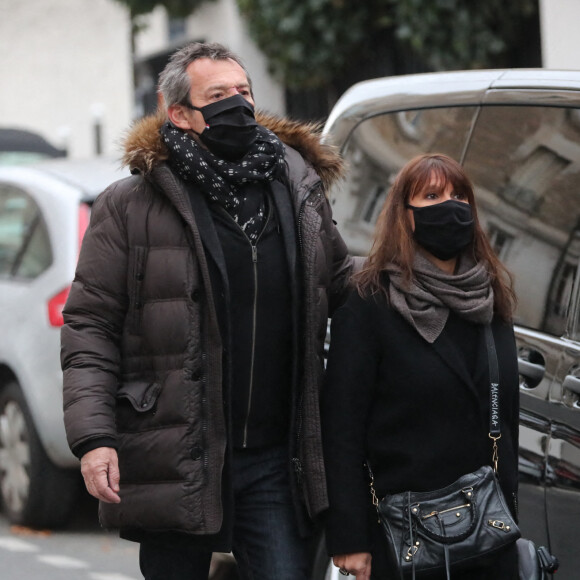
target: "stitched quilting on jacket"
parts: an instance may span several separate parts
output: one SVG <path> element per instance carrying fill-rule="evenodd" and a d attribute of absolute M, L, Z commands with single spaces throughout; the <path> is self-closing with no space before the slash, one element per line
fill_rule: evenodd
<path fill-rule="evenodd" d="M 222 354 L 224 339 L 220 333 L 207 258 L 185 186 L 170 169 L 158 129 L 166 118 L 161 114 L 141 120 L 128 134 L 124 160 L 134 174 L 109 186 L 95 201 L 71 292 L 64 311 L 65 324 L 62 331 L 65 424 L 70 448 L 78 455 L 105 442 L 118 448 L 121 476 L 121 504 L 101 504 L 101 522 L 107 527 L 213 534 L 220 530 L 223 518 L 221 488 L 228 429 L 224 405 Z M 300 380 L 297 389 L 298 408 L 294 409 L 295 462 L 300 468 L 305 509 L 313 516 L 328 507 L 320 437 L 318 399 L 323 369 L 323 343 L 328 315 L 343 301 L 352 263 L 333 223 L 325 190 L 342 174 L 342 161 L 333 150 L 322 145 L 314 127 L 263 114 L 257 120 L 275 132 L 286 145 L 288 185 L 298 227 L 300 278 L 302 282 Z"/>

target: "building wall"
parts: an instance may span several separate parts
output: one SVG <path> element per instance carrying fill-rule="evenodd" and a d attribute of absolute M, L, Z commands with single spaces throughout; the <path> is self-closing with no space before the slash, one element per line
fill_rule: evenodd
<path fill-rule="evenodd" d="M 103 153 L 112 154 L 118 150 L 118 143 L 123 130 L 131 118 L 133 95 L 130 48 L 130 24 L 125 9 L 113 0 L 0 0 L 0 77 L 2 81 L 0 92 L 0 126 L 28 129 L 38 132 L 54 145 L 67 148 L 71 157 L 87 157 L 95 154 L 95 137 L 94 124 L 99 120 L 102 126 Z"/>
<path fill-rule="evenodd" d="M 20 128 L 35 131 L 59 148 L 65 147 L 73 159 L 96 155 L 95 123 L 101 123 L 102 154 L 118 156 L 122 139 L 131 121 L 141 113 L 135 105 L 135 92 L 133 84 L 133 56 L 131 52 L 131 28 L 127 9 L 115 0 L 0 0 L 0 127 Z M 186 33 L 179 38 L 169 39 L 167 14 L 162 8 L 143 18 L 145 26 L 136 43 L 136 59 L 180 46 L 191 40 L 218 41 L 228 45 L 244 59 L 254 82 L 256 98 L 262 107 L 281 113 L 284 109 L 284 89 L 269 76 L 265 59 L 250 39 L 234 0 L 218 0 L 205 5 L 186 21 Z"/>
<path fill-rule="evenodd" d="M 543 67 L 555 69 L 572 69 L 576 70 L 580 68 L 580 61 L 578 56 L 580 52 L 580 36 L 577 31 L 580 20 L 580 2 L 576 0 L 539 0 Z"/>
<path fill-rule="evenodd" d="M 118 155 L 120 142 L 128 125 L 139 112 L 135 105 L 129 19 L 126 9 L 114 0 L 0 0 L 0 126 L 37 131 L 57 147 L 67 147 L 70 157 L 89 157 L 96 153 L 95 124 L 100 122 L 103 154 Z M 170 39 L 167 15 L 161 8 L 143 19 L 146 26 L 137 38 L 136 55 L 138 59 L 179 46 L 190 40 L 218 41 L 227 45 L 242 57 L 251 74 L 258 106 L 278 114 L 284 112 L 284 90 L 268 73 L 266 59 L 250 39 L 234 0 L 217 0 L 204 5 L 186 21 L 185 35 Z M 580 2 L 576 0 L 539 0 L 541 19 L 543 67 L 579 69 L 580 37 L 575 29 L 580 17 Z"/>
<path fill-rule="evenodd" d="M 186 21 L 186 30 L 184 36 L 173 39 L 168 38 L 168 20 L 165 10 L 158 8 L 149 16 L 142 19 L 145 26 L 136 41 L 136 58 L 142 59 L 165 50 L 169 47 L 181 46 L 187 42 L 196 40 L 210 42 L 218 42 L 225 45 L 241 57 L 252 79 L 255 98 L 258 107 L 279 114 L 285 113 L 285 103 L 284 88 L 272 78 L 268 71 L 266 59 L 249 36 L 246 24 L 240 14 L 235 0 L 217 0 L 203 5 L 191 16 Z"/>

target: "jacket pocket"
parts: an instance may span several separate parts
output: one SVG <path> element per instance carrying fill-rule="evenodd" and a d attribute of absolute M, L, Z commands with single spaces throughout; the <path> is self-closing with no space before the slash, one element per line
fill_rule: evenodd
<path fill-rule="evenodd" d="M 158 382 L 137 381 L 123 383 L 117 392 L 116 419 L 118 432 L 133 432 L 142 430 L 151 427 L 150 423 L 155 415 L 157 402 L 161 391 L 161 386 Z"/>
<path fill-rule="evenodd" d="M 146 412 L 150 410 L 155 406 L 161 390 L 161 385 L 155 382 L 135 381 L 122 384 L 117 393 L 117 400 L 126 399 L 137 412 Z"/>

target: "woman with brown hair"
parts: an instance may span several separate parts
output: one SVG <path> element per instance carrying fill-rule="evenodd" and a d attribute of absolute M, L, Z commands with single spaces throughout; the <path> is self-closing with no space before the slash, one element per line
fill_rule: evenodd
<path fill-rule="evenodd" d="M 322 399 L 323 434 L 330 506 L 326 520 L 327 548 L 343 574 L 351 573 L 359 580 L 399 578 L 370 499 L 367 463 L 372 467 L 377 497 L 411 490 L 420 492 L 443 488 L 465 474 L 492 463 L 491 442 L 489 438 L 490 388 L 484 326 L 490 323 L 498 356 L 502 435 L 499 444 L 499 482 L 513 517 L 517 517 L 518 416 L 519 404 L 517 357 L 511 320 L 515 301 L 511 278 L 494 253 L 478 221 L 472 185 L 458 162 L 442 154 L 427 154 L 411 160 L 398 174 L 378 220 L 374 243 L 363 269 L 355 276 L 356 291 L 333 318 L 327 374 Z M 518 577 L 515 545 L 509 546 L 482 565 L 452 574 L 453 580 L 512 580 Z"/>

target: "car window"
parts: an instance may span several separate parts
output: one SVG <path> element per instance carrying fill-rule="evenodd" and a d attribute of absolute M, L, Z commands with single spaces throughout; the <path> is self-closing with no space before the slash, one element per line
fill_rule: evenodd
<path fill-rule="evenodd" d="M 347 178 L 330 193 L 334 214 L 352 254 L 363 255 L 368 254 L 376 220 L 396 173 L 413 156 L 426 152 L 443 152 L 462 162 L 474 184 L 481 221 L 497 254 L 513 274 L 519 302 L 515 319 L 518 324 L 559 336 L 566 333 L 572 291 L 579 267 L 580 245 L 580 110 L 560 107 L 489 106 L 479 107 L 450 107 L 396 112 L 373 117 L 362 122 L 354 129 L 343 149 L 348 168 Z"/>
<path fill-rule="evenodd" d="M 360 255 L 368 254 L 376 220 L 395 175 L 408 160 L 425 151 L 436 151 L 443 152 L 457 159 L 461 157 L 477 108 L 473 107 L 446 107 L 437 109 L 403 111 L 376 116 L 360 123 L 352 133 L 343 150 L 348 169 L 347 177 L 331 194 L 335 219 L 341 224 L 341 231 L 352 253 Z"/>
<path fill-rule="evenodd" d="M 568 337 L 574 340 L 580 342 L 580 272 L 577 270 L 575 282 L 572 294 L 569 318 Z M 580 261 L 578 264 L 578 270 L 580 270 Z"/>
<path fill-rule="evenodd" d="M 557 336 L 565 335 L 570 301 L 578 269 L 580 250 L 580 110 L 554 107 L 508 106 L 490 106 L 481 108 L 464 161 L 464 166 L 475 186 L 481 220 L 498 255 L 514 276 L 518 303 L 515 322 Z"/>
<path fill-rule="evenodd" d="M 11 277 L 34 278 L 44 271 L 52 263 L 52 254 L 47 229 L 38 206 L 28 194 L 20 189 L 8 184 L 0 184 L 0 277 L 4 278 Z"/>

